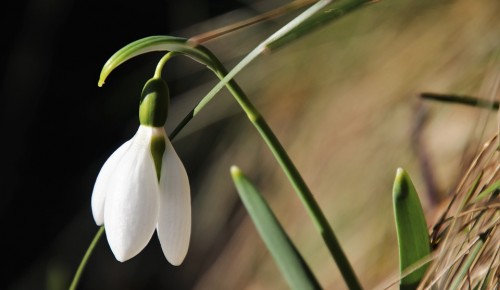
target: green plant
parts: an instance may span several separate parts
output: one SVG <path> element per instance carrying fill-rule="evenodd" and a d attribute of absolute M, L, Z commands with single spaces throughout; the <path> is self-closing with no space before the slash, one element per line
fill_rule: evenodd
<path fill-rule="evenodd" d="M 210 50 L 193 40 L 168 36 L 151 36 L 136 41 L 122 48 L 107 61 L 102 70 L 99 85 L 103 85 L 106 78 L 116 68 L 128 60 L 152 51 L 164 51 L 168 52 L 158 63 L 153 79 L 161 79 L 162 71 L 168 60 L 175 56 L 186 56 L 205 66 L 221 80 L 190 112 L 168 137 L 172 140 L 202 110 L 222 88 L 226 87 L 230 92 L 270 150 L 290 182 L 339 268 L 345 282 L 349 289 L 362 289 L 361 285 L 332 228 L 320 206 L 286 151 L 260 112 L 233 78 L 262 53 L 272 51 L 293 41 L 326 23 L 340 18 L 370 2 L 371 1 L 342 1 L 331 4 L 327 1 L 319 1 L 289 23 L 261 43 L 241 60 L 233 69 L 228 71 Z M 401 289 L 415 289 L 425 280 L 431 251 L 427 224 L 415 189 L 408 175 L 399 169 L 394 186 L 394 207 L 399 241 Z M 233 168 L 232 173 L 235 184 L 263 239 L 273 255 L 291 288 L 298 289 L 317 289 L 321 287 L 299 252 L 285 232 L 270 207 L 251 182 L 239 169 Z M 460 286 L 468 270 L 474 262 L 490 231 L 481 234 L 473 253 L 460 269 L 451 284 L 455 288 Z M 95 241 L 89 249 L 71 287 L 75 289 L 84 266 L 93 248 L 103 231 L 101 226 Z M 162 163 L 153 157 L 157 176 L 160 181 Z M 154 108 L 144 117 L 149 121 L 148 116 L 164 116 Z M 497 189 L 491 187 L 476 198 L 481 198 Z M 150 141 L 151 151 L 155 151 L 152 139 L 146 139 Z M 154 88 L 148 93 L 161 94 Z M 489 273 L 493 273 L 493 267 L 489 267 Z M 162 126 L 155 123 L 155 127 Z"/>

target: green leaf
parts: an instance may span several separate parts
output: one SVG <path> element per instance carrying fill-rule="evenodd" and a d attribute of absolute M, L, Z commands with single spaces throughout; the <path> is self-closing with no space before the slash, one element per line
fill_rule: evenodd
<path fill-rule="evenodd" d="M 459 289 L 461 285 L 465 282 L 465 278 L 468 273 L 470 268 L 480 252 L 489 233 L 489 232 L 480 235 L 478 239 L 472 249 L 469 253 L 467 258 L 460 268 L 458 272 L 454 278 L 450 286 L 449 290 L 454 290 Z"/>
<path fill-rule="evenodd" d="M 254 223 L 262 239 L 271 253 L 279 268 L 291 288 L 299 290 L 316 289 L 321 289 L 320 285 L 305 261 L 289 238 L 272 211 L 261 195 L 253 185 L 236 166 L 231 167 L 231 174 L 236 187 L 242 201 Z"/>
<path fill-rule="evenodd" d="M 267 49 L 274 50 L 283 46 L 299 38 L 304 35 L 306 35 L 314 30 L 342 17 L 362 7 L 366 4 L 375 1 L 369 0 L 345 0 L 341 1 L 332 1 L 335 2 L 325 7 L 322 11 L 311 17 L 284 35 L 267 44 Z"/>
<path fill-rule="evenodd" d="M 498 180 L 495 182 L 487 188 L 480 192 L 479 195 L 474 198 L 472 202 L 476 202 L 480 201 L 485 198 L 490 196 L 490 194 L 494 193 L 500 190 L 500 180 Z"/>
<path fill-rule="evenodd" d="M 214 55 L 207 49 L 200 45 L 193 46 L 187 39 L 178 37 L 166 36 L 158 35 L 160 36 L 151 36 L 137 40 L 125 46 L 111 56 L 102 68 L 98 85 L 102 86 L 110 73 L 118 66 L 130 59 L 145 53 L 156 51 L 170 51 L 182 53 L 203 64 L 214 70 L 217 64 L 214 64 Z"/>
<path fill-rule="evenodd" d="M 425 216 L 418 196 L 414 186 L 408 174 L 400 167 L 397 171 L 393 189 L 393 195 L 394 209 L 397 232 L 399 248 L 400 271 L 403 272 L 430 254 L 430 241 Z M 424 275 L 428 265 L 426 264 L 401 279 L 400 289 L 416 289 Z"/>

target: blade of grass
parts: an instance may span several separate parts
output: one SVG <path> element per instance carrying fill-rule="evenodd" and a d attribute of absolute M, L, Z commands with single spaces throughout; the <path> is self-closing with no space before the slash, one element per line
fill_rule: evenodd
<path fill-rule="evenodd" d="M 423 92 L 425 93 L 421 93 L 421 98 L 429 100 L 441 101 L 442 102 L 452 103 L 465 105 L 489 109 L 494 110 L 499 110 L 499 101 L 493 101 L 493 102 L 486 100 L 477 98 L 469 96 L 457 95 L 446 94 L 442 94 L 427 92 Z"/>
<path fill-rule="evenodd" d="M 498 180 L 495 182 L 487 188 L 485 189 L 477 196 L 472 200 L 473 203 L 477 202 L 489 196 L 491 193 L 496 192 L 500 190 L 500 180 Z"/>
<path fill-rule="evenodd" d="M 454 290 L 458 289 L 463 282 L 466 275 L 468 273 L 471 266 L 474 261 L 481 250 L 488 235 L 488 233 L 484 233 L 479 236 L 479 238 L 476 242 L 475 246 L 473 248 L 470 252 L 465 262 L 460 268 L 457 274 L 454 278 L 453 281 L 450 286 L 449 290 Z"/>
<path fill-rule="evenodd" d="M 219 37 L 236 31 L 264 21 L 270 20 L 287 14 L 288 13 L 301 8 L 314 4 L 318 0 L 294 0 L 293 2 L 287 3 L 277 8 L 267 12 L 258 15 L 254 17 L 237 22 L 223 27 L 194 36 L 189 39 L 191 43 L 200 44 L 215 39 Z"/>
<path fill-rule="evenodd" d="M 460 206 L 460 210 L 464 208 L 467 203 L 470 199 L 472 195 L 476 190 L 483 176 L 484 172 L 482 169 L 479 174 L 476 178 L 471 186 L 463 198 Z"/>
<path fill-rule="evenodd" d="M 313 31 L 314 30 L 324 26 L 332 21 L 337 20 L 350 13 L 362 7 L 366 4 L 375 1 L 371 0 L 345 0 L 341 1 L 337 1 L 325 7 L 323 10 L 309 18 L 298 26 L 281 36 L 270 42 L 266 46 L 267 49 L 272 51 L 282 47 Z"/>
<path fill-rule="evenodd" d="M 490 285 L 490 283 L 494 276 L 496 271 L 493 268 L 493 266 L 499 253 L 500 249 L 500 247 L 498 247 L 494 255 L 492 260 L 491 258 L 491 262 L 488 268 L 488 270 L 486 274 L 484 275 L 484 279 L 481 280 L 481 285 L 480 289 L 483 290 L 484 290 L 488 289 L 488 285 Z M 498 264 L 497 267 L 498 269 Z"/>
<path fill-rule="evenodd" d="M 412 182 L 408 174 L 402 168 L 398 168 L 393 189 L 394 210 L 398 239 L 400 267 L 400 272 L 404 273 L 406 269 L 430 255 L 430 241 L 426 222 L 419 198 Z M 400 283 L 400 289 L 416 289 L 425 274 L 428 264 L 426 264 L 403 278 Z"/>
<path fill-rule="evenodd" d="M 299 290 L 316 289 L 321 289 L 320 285 L 305 261 L 296 248 L 284 230 L 269 206 L 262 196 L 255 187 L 241 171 L 241 170 L 234 165 L 231 169 L 231 174 L 240 197 L 259 233 L 289 285 L 293 289 Z"/>

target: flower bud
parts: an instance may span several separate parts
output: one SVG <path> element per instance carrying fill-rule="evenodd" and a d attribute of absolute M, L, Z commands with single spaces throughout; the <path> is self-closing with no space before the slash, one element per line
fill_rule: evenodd
<path fill-rule="evenodd" d="M 155 127 L 163 127 L 166 121 L 168 113 L 169 99 L 170 101 L 168 88 L 166 82 L 160 78 L 151 78 L 145 85 L 142 92 L 139 110 L 139 119 L 141 124 L 143 125 Z"/>

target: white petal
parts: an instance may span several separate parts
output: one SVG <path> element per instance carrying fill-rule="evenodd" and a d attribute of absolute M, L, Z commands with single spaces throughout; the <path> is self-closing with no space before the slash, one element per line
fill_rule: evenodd
<path fill-rule="evenodd" d="M 191 203 L 189 182 L 187 174 L 183 165 L 167 137 L 166 140 L 166 147 L 162 163 L 160 183 L 160 212 L 158 222 L 157 230 L 163 252 L 169 262 L 174 265 L 180 265 L 183 261 L 187 253 L 191 231 Z"/>
<path fill-rule="evenodd" d="M 132 140 L 129 140 L 117 149 L 107 160 L 104 164 L 99 173 L 94 186 L 91 201 L 92 214 L 97 225 L 103 225 L 104 219 L 104 202 L 110 178 L 111 179 L 117 165 L 125 153 L 128 149 L 130 145 Z"/>
<path fill-rule="evenodd" d="M 154 232 L 158 217 L 159 207 L 159 187 L 149 146 L 151 135 L 151 128 L 141 126 L 138 131 L 129 149 L 118 164 L 111 180 L 109 181 L 104 210 L 104 223 L 108 242 L 117 260 L 122 262 L 135 256 L 146 246 Z"/>

